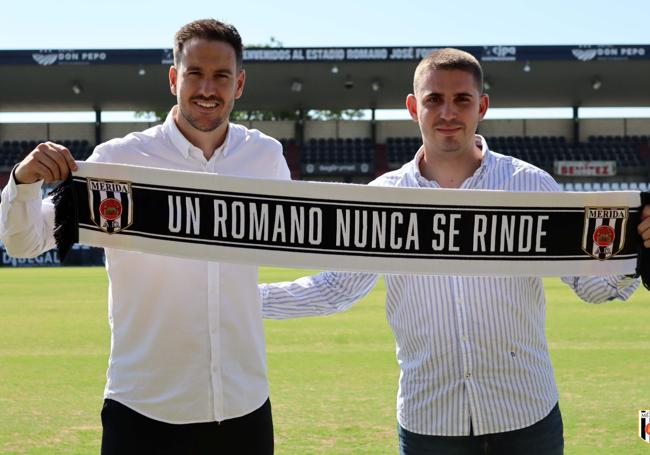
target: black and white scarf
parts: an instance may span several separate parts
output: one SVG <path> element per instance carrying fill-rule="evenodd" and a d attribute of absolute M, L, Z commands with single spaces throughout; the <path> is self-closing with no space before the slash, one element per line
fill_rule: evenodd
<path fill-rule="evenodd" d="M 563 276 L 641 274 L 647 287 L 650 282 L 650 249 L 645 249 L 637 232 L 641 207 L 650 202 L 650 193 L 635 192 L 544 193 L 403 188 L 340 184 L 252 179 L 123 165 L 79 162 L 79 170 L 55 191 L 56 221 L 55 234 L 62 258 L 73 243 L 214 261 L 292 267 L 412 274 L 520 276 Z"/>

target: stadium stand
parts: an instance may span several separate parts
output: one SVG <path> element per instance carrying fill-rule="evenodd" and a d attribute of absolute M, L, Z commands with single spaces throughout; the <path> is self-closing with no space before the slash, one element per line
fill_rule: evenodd
<path fill-rule="evenodd" d="M 486 138 L 492 149 L 500 153 L 516 157 L 536 165 L 552 173 L 555 161 L 616 161 L 617 175 L 604 178 L 575 178 L 555 176 L 566 191 L 600 191 L 634 189 L 647 190 L 650 177 L 650 136 L 646 135 L 592 135 L 584 142 L 572 142 L 561 136 L 531 136 L 512 135 L 508 136 L 487 136 Z M 343 175 L 345 181 L 350 181 L 350 176 L 358 177 L 355 181 L 367 181 L 410 160 L 421 145 L 421 138 L 416 136 L 388 136 L 384 142 L 375 144 L 370 137 L 353 137 L 343 138 L 321 137 L 310 138 L 301 146 L 295 138 L 279 138 L 293 179 L 310 179 L 325 176 L 333 181 L 337 175 Z M 6 182 L 10 168 L 43 140 L 3 140 L 0 144 L 0 185 Z M 94 145 L 83 139 L 56 140 L 69 148 L 76 159 L 84 160 L 92 153 Z"/>
<path fill-rule="evenodd" d="M 550 171 L 553 167 L 553 163 L 557 160 L 572 161 L 616 161 L 618 167 L 637 169 L 650 165 L 650 136 L 631 136 L 627 137 L 613 136 L 591 136 L 588 142 L 578 143 L 570 143 L 562 136 L 534 136 L 530 137 L 514 136 L 496 136 L 485 138 L 493 151 L 518 158 Z M 411 158 L 422 142 L 419 137 L 387 137 L 388 161 L 393 166 L 404 162 Z"/>
<path fill-rule="evenodd" d="M 421 137 L 389 137 L 386 141 L 387 155 L 389 166 L 393 167 L 397 167 L 411 159 L 422 144 Z"/>
<path fill-rule="evenodd" d="M 5 140 L 0 145 L 0 168 L 12 166 L 24 157 L 40 143 L 46 141 L 43 139 L 38 140 L 24 140 L 20 141 L 16 140 L 11 141 Z M 68 148 L 76 159 L 83 160 L 90 156 L 94 148 L 87 140 L 68 139 L 60 141 L 57 141 Z"/>
<path fill-rule="evenodd" d="M 302 161 L 306 163 L 365 163 L 372 162 L 374 158 L 374 146 L 369 138 L 313 138 L 303 145 L 301 152 Z"/>

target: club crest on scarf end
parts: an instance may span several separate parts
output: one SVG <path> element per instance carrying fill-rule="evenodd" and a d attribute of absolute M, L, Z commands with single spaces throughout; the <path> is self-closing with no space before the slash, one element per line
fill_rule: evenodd
<path fill-rule="evenodd" d="M 91 221 L 103 231 L 109 234 L 117 233 L 131 226 L 133 222 L 133 199 L 131 183 L 126 181 L 107 180 L 88 178 L 87 180 L 88 198 Z"/>

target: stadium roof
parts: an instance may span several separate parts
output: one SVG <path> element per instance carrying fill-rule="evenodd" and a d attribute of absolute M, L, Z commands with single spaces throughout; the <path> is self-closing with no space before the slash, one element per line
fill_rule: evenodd
<path fill-rule="evenodd" d="M 413 71 L 419 60 L 437 47 L 338 47 L 334 48 L 253 48 L 245 50 L 244 65 L 248 74 L 244 95 L 237 105 L 240 110 L 262 110 L 396 108 L 403 108 L 405 96 L 411 89 Z M 50 50 L 0 51 L 0 111 L 119 110 L 167 110 L 175 101 L 168 89 L 167 75 L 172 59 L 171 49 L 110 50 Z M 587 107 L 650 106 L 650 45 L 577 45 L 573 46 L 495 46 L 461 47 L 481 60 L 489 85 L 492 105 L 496 107 L 546 107 L 583 106 Z"/>

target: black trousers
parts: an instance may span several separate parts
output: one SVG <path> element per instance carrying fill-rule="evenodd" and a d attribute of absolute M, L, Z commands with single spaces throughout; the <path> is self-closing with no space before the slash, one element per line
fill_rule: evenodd
<path fill-rule="evenodd" d="M 105 399 L 101 415 L 103 429 L 101 455 L 193 454 L 228 454 L 272 455 L 274 450 L 274 444 L 271 405 L 268 399 L 260 408 L 244 416 L 223 421 L 191 424 L 170 424 L 145 417 L 117 401 Z"/>

